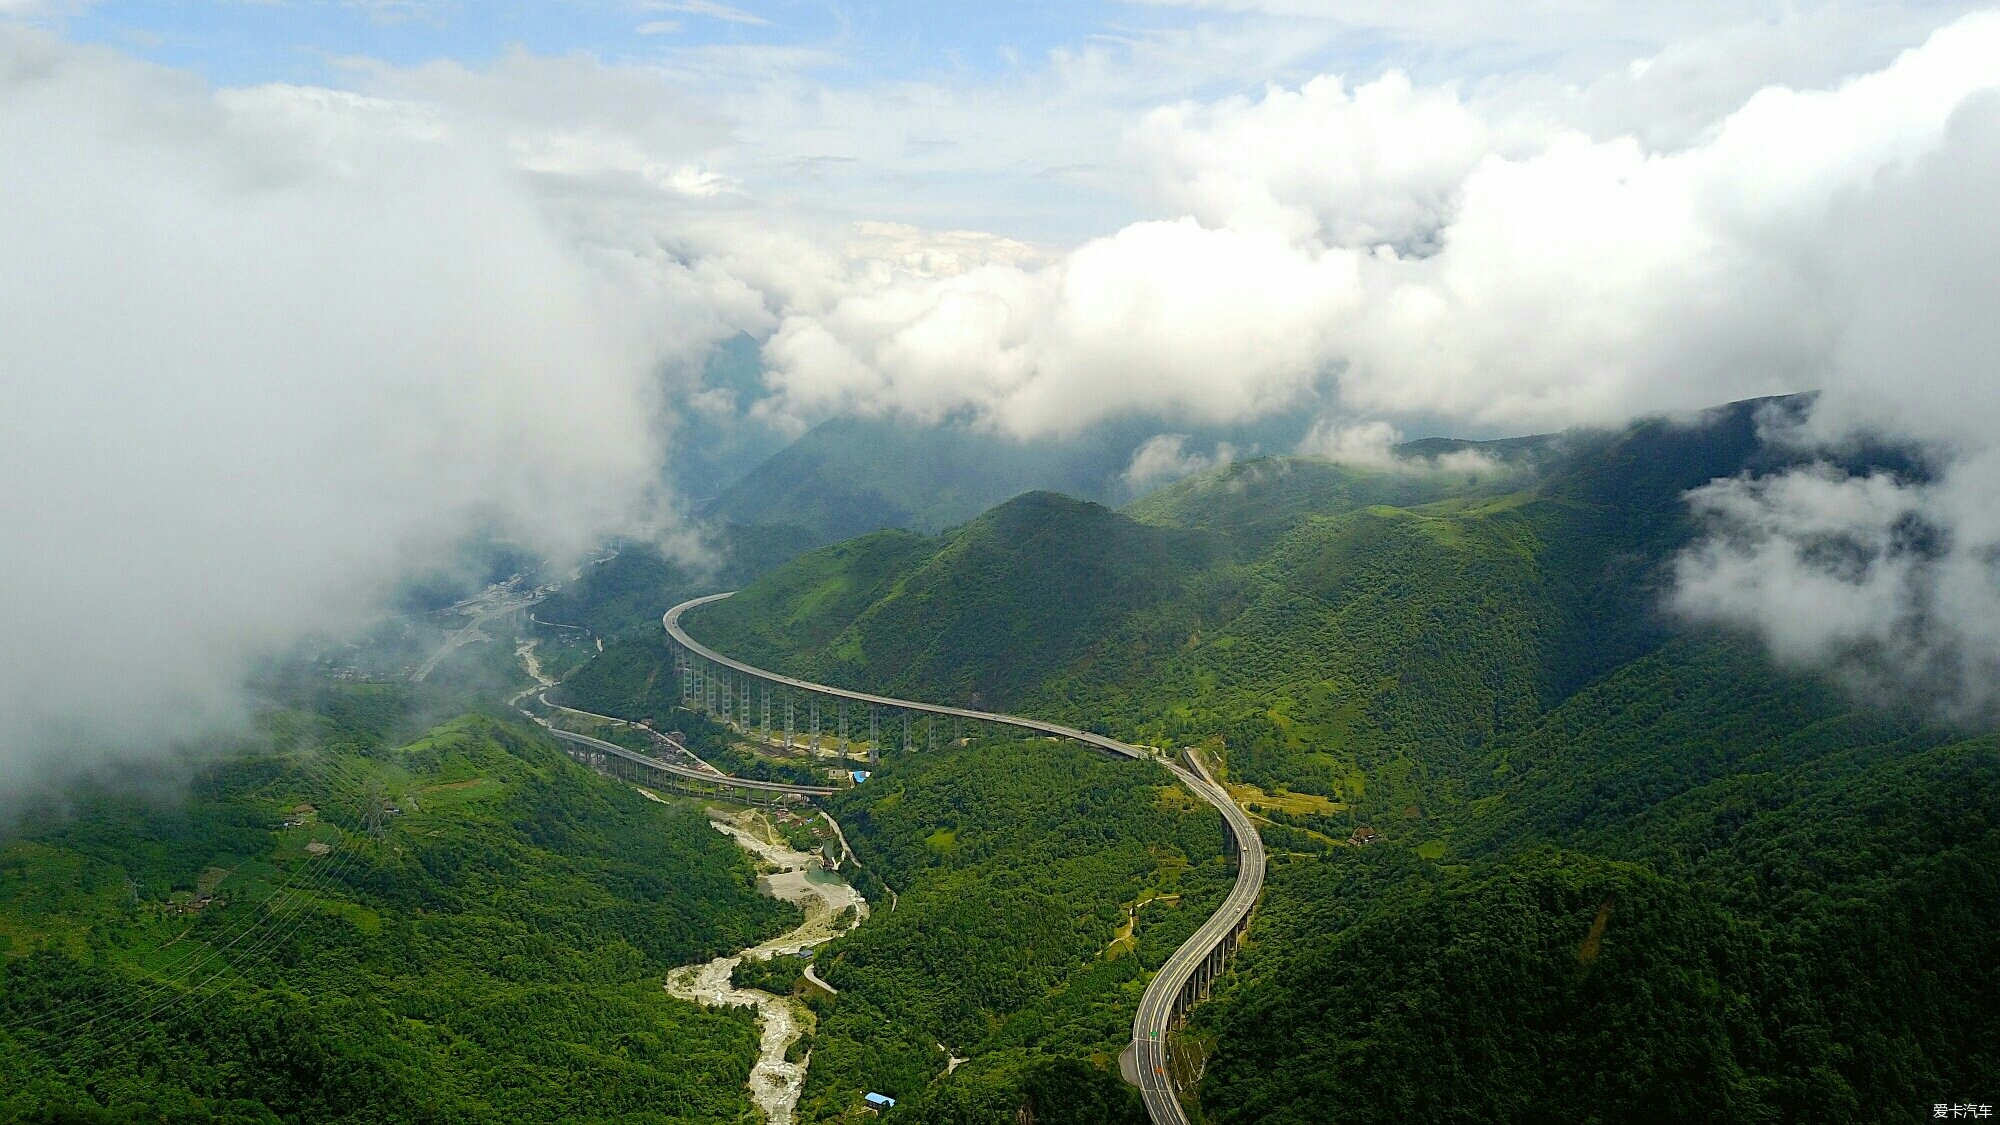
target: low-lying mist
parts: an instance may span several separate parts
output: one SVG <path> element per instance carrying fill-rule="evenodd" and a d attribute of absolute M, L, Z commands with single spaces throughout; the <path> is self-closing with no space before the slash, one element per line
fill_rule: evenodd
<path fill-rule="evenodd" d="M 54 782 L 103 760 L 230 729 L 242 716 L 241 684 L 255 662 L 313 631 L 348 629 L 382 607 L 405 574 L 437 566 L 471 532 L 498 527 L 535 553 L 571 556 L 607 533 L 662 514 L 659 369 L 704 347 L 645 283 L 583 253 L 548 217 L 497 143 L 474 130 L 329 92 L 274 88 L 216 93 L 185 75 L 3 25 L 0 32 L 0 364 L 9 391 L 0 419 L 0 571 L 8 584 L 0 624 L 0 792 Z"/>

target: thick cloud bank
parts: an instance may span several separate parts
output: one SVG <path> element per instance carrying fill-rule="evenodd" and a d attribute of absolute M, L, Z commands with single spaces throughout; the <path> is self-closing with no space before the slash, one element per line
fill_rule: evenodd
<path fill-rule="evenodd" d="M 249 661 L 307 631 L 353 620 L 407 564 L 429 561 L 471 527 L 497 522 L 552 552 L 574 548 L 644 510 L 660 458 L 655 370 L 672 353 L 676 319 L 641 273 L 610 271 L 555 230 L 500 148 L 473 128 L 399 104 L 326 91 L 278 87 L 215 93 L 184 75 L 0 25 L 0 379 L 7 393 L 0 424 L 0 571 L 8 582 L 0 623 L 0 780 L 12 785 L 78 761 L 85 749 L 157 745 L 226 718 Z"/>
<path fill-rule="evenodd" d="M 1878 386 L 1911 376 L 1916 356 L 1889 341 L 1920 330 L 1951 330 L 1967 299 L 1934 308 L 1895 295 L 1904 280 L 1942 291 L 1990 280 L 1990 240 L 1976 254 L 1953 244 L 1990 226 L 1985 215 L 1913 208 L 1922 200 L 1961 208 L 1994 182 L 1986 173 L 1988 106 L 2000 81 L 2000 15 L 1962 19 L 1881 70 L 1824 90 L 1763 89 L 1685 146 L 1661 151 L 1629 137 L 1599 138 L 1541 115 L 1489 112 L 1446 89 L 1418 89 L 1397 73 L 1354 88 L 1333 77 L 1252 99 L 1158 109 L 1129 136 L 1127 150 L 1166 217 L 1132 225 L 1042 265 L 993 262 L 942 277 L 899 271 L 854 279 L 823 305 L 792 304 L 766 350 L 778 404 L 806 415 L 841 409 L 906 412 L 922 418 L 970 410 L 1017 434 L 1062 433 L 1126 411 L 1159 411 L 1203 422 L 1234 421 L 1286 408 L 1331 384 L 1346 415 L 1427 414 L 1500 429 L 1543 429 L 1817 386 Z"/>

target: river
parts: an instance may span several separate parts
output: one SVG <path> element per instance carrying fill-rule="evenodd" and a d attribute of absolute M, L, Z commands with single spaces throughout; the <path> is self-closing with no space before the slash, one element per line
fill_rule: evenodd
<path fill-rule="evenodd" d="M 818 857 L 790 849 L 771 831 L 761 812 L 748 810 L 725 819 L 712 811 L 711 824 L 759 859 L 767 872 L 758 879 L 761 892 L 802 906 L 805 922 L 790 932 L 725 957 L 672 970 L 665 985 L 671 995 L 707 1006 L 752 1006 L 758 1009 L 761 1032 L 759 1057 L 748 1081 L 751 1095 L 769 1125 L 791 1125 L 811 1055 L 796 1063 L 786 1061 L 787 1051 L 812 1021 L 811 1013 L 798 999 L 730 985 L 732 969 L 745 958 L 764 960 L 820 944 L 845 931 L 836 925 L 844 908 L 854 906 L 851 926 L 867 915 L 868 905 L 860 894 L 837 876 L 822 869 Z"/>

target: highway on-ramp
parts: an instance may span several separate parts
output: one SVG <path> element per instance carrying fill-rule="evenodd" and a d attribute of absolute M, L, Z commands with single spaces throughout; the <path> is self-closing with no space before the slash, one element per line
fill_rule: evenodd
<path fill-rule="evenodd" d="M 648 768 L 684 779 L 731 788 L 805 797 L 820 797 L 829 796 L 838 790 L 830 787 L 804 786 L 739 777 L 711 772 L 667 762 L 604 740 L 549 726 L 546 730 L 555 738 L 642 765 Z"/>
<path fill-rule="evenodd" d="M 1178 1098 L 1169 1061 L 1169 1034 L 1187 1008 L 1211 979 L 1221 958 L 1233 947 L 1260 895 L 1265 873 L 1265 854 L 1261 839 L 1249 817 L 1191 755 L 1186 766 L 1153 751 L 1079 729 L 1024 717 L 912 701 L 848 690 L 789 677 L 728 658 L 688 636 L 679 622 L 686 611 L 730 597 L 732 592 L 694 599 L 675 606 L 663 615 L 663 625 L 673 641 L 703 659 L 761 681 L 801 691 L 909 711 L 982 721 L 1078 741 L 1128 758 L 1161 762 L 1179 782 L 1221 812 L 1237 856 L 1237 878 L 1220 908 L 1170 956 L 1144 991 L 1133 1025 L 1132 1052 L 1142 1097 L 1153 1125 L 1189 1125 Z"/>

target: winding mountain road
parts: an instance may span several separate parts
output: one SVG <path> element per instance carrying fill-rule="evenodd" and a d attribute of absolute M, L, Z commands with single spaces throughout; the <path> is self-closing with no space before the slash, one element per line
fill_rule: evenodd
<path fill-rule="evenodd" d="M 843 689 L 789 677 L 731 659 L 691 638 L 680 625 L 685 612 L 732 596 L 734 591 L 686 601 L 665 612 L 662 621 L 671 640 L 693 656 L 774 686 L 905 711 L 987 722 L 1077 741 L 1133 760 L 1158 762 L 1184 786 L 1219 810 L 1237 860 L 1237 878 L 1222 905 L 1167 960 L 1145 990 L 1134 1020 L 1131 1050 L 1142 1097 L 1153 1125 L 1189 1125 L 1174 1084 L 1169 1034 L 1190 1005 L 1205 995 L 1242 934 L 1261 891 L 1265 873 L 1265 851 L 1254 824 L 1192 754 L 1184 765 L 1158 752 L 1071 727 L 1025 717 L 932 704 Z"/>

